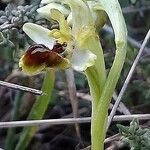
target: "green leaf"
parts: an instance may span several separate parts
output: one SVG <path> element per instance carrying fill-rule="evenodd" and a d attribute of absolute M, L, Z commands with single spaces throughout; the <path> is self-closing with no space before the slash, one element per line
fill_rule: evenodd
<path fill-rule="evenodd" d="M 119 124 L 117 124 L 117 126 L 119 129 L 121 133 L 123 133 L 128 134 L 129 132 L 129 127 L 124 126 Z"/>
<path fill-rule="evenodd" d="M 15 133 L 16 129 L 15 128 L 11 128 L 9 129 L 8 130 L 7 135 L 5 143 L 5 150 L 13 150 L 15 146 L 15 140 L 14 136 L 15 138 Z M 19 110 L 21 103 L 21 92 L 19 92 L 21 91 L 17 92 L 15 97 L 14 106 L 12 114 L 12 120 L 17 120 L 19 117 Z"/>
<path fill-rule="evenodd" d="M 127 36 L 127 31 L 126 26 L 119 2 L 116 0 L 98 0 L 98 1 L 103 8 L 103 10 L 107 13 L 112 25 L 115 35 L 116 53 L 113 64 L 111 68 L 107 78 L 103 87 L 102 92 L 99 99 L 97 108 L 92 112 L 94 115 L 94 119 L 92 119 L 92 138 L 91 136 L 92 144 L 92 150 L 102 150 L 104 149 L 103 145 L 106 134 L 106 123 L 108 115 L 108 110 L 111 99 L 117 83 L 120 76 L 121 71 L 123 67 L 123 65 L 125 61 L 126 54 Z"/>
<path fill-rule="evenodd" d="M 43 95 L 42 95 L 39 97 L 38 97 L 33 106 L 28 117 L 28 120 L 31 120 L 42 119 L 43 116 L 47 108 L 48 104 L 50 101 L 53 90 L 55 77 L 55 73 L 54 70 L 50 70 L 46 72 L 46 73 L 42 87 Z M 23 150 L 27 147 L 33 136 L 37 130 L 37 127 L 33 126 L 34 127 L 30 127 L 24 128 L 22 133 L 21 134 L 20 139 L 15 149 L 16 150 Z"/>
<path fill-rule="evenodd" d="M 144 129 L 142 129 L 139 125 L 137 120 L 135 118 L 130 124 L 129 128 L 128 126 L 118 125 L 116 126 L 120 129 L 122 136 L 122 142 L 124 142 L 130 146 L 132 148 L 130 149 L 139 150 L 146 150 L 150 149 L 150 130 L 146 128 Z"/>

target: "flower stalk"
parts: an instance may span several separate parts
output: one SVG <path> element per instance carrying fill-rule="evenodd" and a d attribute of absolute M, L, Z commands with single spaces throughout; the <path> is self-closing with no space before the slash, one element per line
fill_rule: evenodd
<path fill-rule="evenodd" d="M 46 74 L 45 75 L 42 87 L 43 94 L 39 97 L 38 97 L 33 106 L 29 114 L 28 118 L 30 121 L 30 119 L 34 120 L 38 119 L 42 119 L 45 113 L 49 103 L 50 103 L 53 90 L 54 86 L 55 76 L 55 71 L 53 70 L 47 70 Z M 20 139 L 15 149 L 16 150 L 22 150 L 26 149 L 26 148 L 30 142 L 33 136 L 37 130 L 38 128 L 34 126 L 32 127 L 30 127 L 24 128 L 22 134 L 21 133 Z"/>
<path fill-rule="evenodd" d="M 101 0 L 100 3 L 101 5 L 108 15 L 113 27 L 115 33 L 116 53 L 113 64 L 111 68 L 100 95 L 99 99 L 96 106 L 94 108 L 94 102 L 92 102 L 93 107 L 92 108 L 92 113 L 91 132 L 91 136 L 92 150 L 103 150 L 104 148 L 104 141 L 106 134 L 107 121 L 109 104 L 110 104 L 111 98 L 115 89 L 118 80 L 124 63 L 126 54 L 126 53 L 127 32 L 124 20 L 119 3 L 115 0 L 110 1 L 108 0 Z M 91 91 L 94 91 L 93 86 L 95 80 L 92 84 L 89 81 L 90 88 L 91 86 Z M 97 92 L 94 93 L 97 95 Z M 96 62 L 95 65 L 97 65 Z M 93 101 L 95 101 L 94 98 Z"/>
<path fill-rule="evenodd" d="M 126 54 L 124 51 L 120 51 L 122 52 L 118 52 L 118 54 L 116 54 L 116 59 L 115 57 L 114 63 L 111 69 L 105 84 L 101 95 L 99 100 L 98 105 L 96 109 L 92 107 L 93 109 L 92 114 L 93 112 L 92 119 L 92 126 L 91 131 L 92 139 L 92 150 L 103 150 L 104 148 L 104 140 L 106 133 L 107 122 L 108 114 L 108 110 L 112 95 L 118 80 L 120 75 L 121 70 L 123 66 Z"/>

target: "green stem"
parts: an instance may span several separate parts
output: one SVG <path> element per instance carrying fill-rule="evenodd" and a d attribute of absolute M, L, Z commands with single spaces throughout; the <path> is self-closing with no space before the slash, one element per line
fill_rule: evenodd
<path fill-rule="evenodd" d="M 99 2 L 103 9 L 108 15 L 113 27 L 115 33 L 116 53 L 114 61 L 108 76 L 104 85 L 103 86 L 102 92 L 99 98 L 97 107 L 92 107 L 92 112 L 91 133 L 92 150 L 103 150 L 104 148 L 104 139 L 105 139 L 108 113 L 108 110 L 112 95 L 115 88 L 121 72 L 125 59 L 126 54 L 126 50 L 127 32 L 125 22 L 122 13 L 118 0 L 99 0 Z"/>
<path fill-rule="evenodd" d="M 44 94 L 39 97 L 35 102 L 32 108 L 28 117 L 28 120 L 42 119 L 43 116 L 47 108 L 48 104 L 50 101 L 53 89 L 55 77 L 55 73 L 54 70 L 50 70 L 46 72 L 46 73 L 42 87 L 42 90 Z M 33 127 L 24 128 L 22 133 L 20 137 L 20 139 L 15 149 L 16 150 L 23 150 L 27 147 L 33 136 L 37 130 L 37 127 L 33 126 Z"/>
<path fill-rule="evenodd" d="M 92 150 L 103 150 L 104 148 L 104 140 L 106 133 L 106 125 L 108 114 L 108 110 L 109 106 L 112 96 L 113 92 L 115 88 L 121 72 L 125 59 L 126 53 L 125 46 L 124 48 L 118 51 L 117 52 L 114 62 L 107 79 L 101 96 L 99 102 L 97 109 L 93 110 L 92 121 L 92 130 L 91 128 L 92 136 L 92 140 L 91 138 L 92 144 Z"/>

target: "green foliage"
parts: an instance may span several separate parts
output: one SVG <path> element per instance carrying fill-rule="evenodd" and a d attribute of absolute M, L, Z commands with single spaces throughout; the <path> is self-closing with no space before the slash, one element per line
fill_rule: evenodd
<path fill-rule="evenodd" d="M 15 145 L 15 133 L 16 129 L 14 128 L 10 128 L 7 133 L 7 135 L 5 143 L 5 150 L 10 150 L 14 149 Z M 14 109 L 12 113 L 12 118 L 11 116 L 12 120 L 17 120 L 19 117 L 19 111 L 21 103 L 21 92 L 20 91 L 16 93 L 14 104 Z"/>
<path fill-rule="evenodd" d="M 43 95 L 42 95 L 39 97 L 38 97 L 33 106 L 28 117 L 28 120 L 35 119 L 33 120 L 38 119 L 42 119 L 45 112 L 51 99 L 51 97 L 53 90 L 54 82 L 55 78 L 55 74 L 54 70 L 50 70 L 46 73 L 42 87 Z M 23 131 L 20 136 L 20 139 L 15 149 L 16 150 L 24 150 L 28 145 L 31 140 L 33 135 L 34 135 L 37 130 L 37 127 L 33 126 L 33 127 L 24 128 Z"/>
<path fill-rule="evenodd" d="M 122 135 L 122 141 L 128 144 L 131 148 L 131 150 L 146 150 L 150 149 L 150 129 L 142 129 L 139 125 L 138 121 L 134 119 L 130 124 L 130 126 L 128 127 L 118 124 L 117 126 L 119 129 Z"/>

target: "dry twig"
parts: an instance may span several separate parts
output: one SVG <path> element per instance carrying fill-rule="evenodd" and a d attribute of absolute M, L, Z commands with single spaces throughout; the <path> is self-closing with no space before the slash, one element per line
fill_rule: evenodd
<path fill-rule="evenodd" d="M 23 86 L 11 83 L 3 81 L 0 81 L 0 85 L 5 87 L 10 88 L 17 90 L 24 91 L 24 92 L 28 92 L 38 95 L 42 95 L 43 94 L 42 91 L 35 89 Z"/>
<path fill-rule="evenodd" d="M 58 125 L 65 124 L 69 125 L 67 124 L 83 123 L 89 123 L 91 121 L 91 117 L 86 117 L 84 118 L 74 118 L 58 119 L 52 119 L 38 120 L 34 120 L 20 121 L 16 121 L 4 122 L 0 122 L 0 128 L 5 128 L 20 127 L 33 126 L 50 125 Z M 124 121 L 133 120 L 133 118 L 135 118 L 139 120 L 149 120 L 150 118 L 150 114 L 137 114 L 133 115 L 118 115 L 114 116 L 113 121 Z"/>
<path fill-rule="evenodd" d="M 78 117 L 78 99 L 76 94 L 77 92 L 76 93 L 76 88 L 74 76 L 73 69 L 69 68 L 71 69 L 68 69 L 65 71 L 66 75 L 67 83 L 69 94 L 69 95 L 71 102 L 73 113 L 73 117 L 76 118 Z M 78 123 L 75 123 L 75 127 L 77 135 L 81 143 L 81 141 L 80 129 Z"/>

